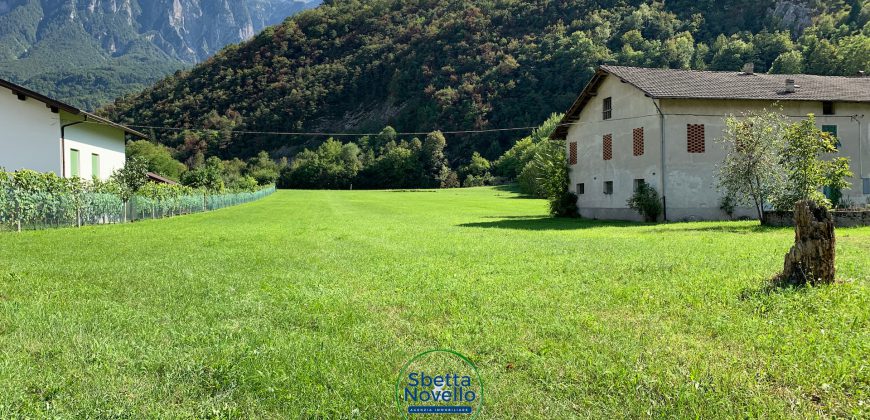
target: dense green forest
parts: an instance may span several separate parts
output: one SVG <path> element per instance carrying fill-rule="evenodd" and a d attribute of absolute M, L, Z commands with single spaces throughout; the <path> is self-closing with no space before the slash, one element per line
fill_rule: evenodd
<path fill-rule="evenodd" d="M 477 150 L 486 158 L 495 159 L 529 132 L 497 132 L 458 135 L 448 131 L 536 126 L 552 113 L 564 111 L 600 63 L 644 66 L 738 71 L 745 62 L 754 62 L 757 70 L 783 73 L 850 74 L 870 67 L 870 0 L 800 1 L 746 0 L 719 1 L 561 0 L 522 1 L 518 0 L 333 0 L 266 30 L 249 42 L 230 46 L 197 67 L 167 78 L 139 94 L 128 96 L 103 110 L 108 116 L 126 124 L 192 129 L 181 131 L 151 130 L 156 139 L 174 149 L 181 161 L 197 154 L 227 158 L 252 156 L 267 149 L 273 158 L 292 157 L 306 148 L 314 149 L 328 138 L 242 133 L 238 131 L 283 131 L 377 133 L 388 124 L 400 132 L 447 131 L 447 153 L 455 169 Z"/>

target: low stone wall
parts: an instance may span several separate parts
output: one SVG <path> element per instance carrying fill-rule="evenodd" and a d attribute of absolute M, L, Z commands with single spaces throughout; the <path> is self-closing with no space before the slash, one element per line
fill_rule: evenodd
<path fill-rule="evenodd" d="M 831 212 L 833 216 L 836 227 L 853 227 L 870 226 L 870 209 L 865 210 L 835 210 Z M 763 225 L 777 227 L 794 227 L 793 212 L 766 212 Z"/>

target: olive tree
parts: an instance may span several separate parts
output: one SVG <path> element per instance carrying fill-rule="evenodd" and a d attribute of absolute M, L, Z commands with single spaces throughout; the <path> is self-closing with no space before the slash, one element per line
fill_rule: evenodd
<path fill-rule="evenodd" d="M 732 115 L 725 119 L 725 129 L 723 141 L 726 151 L 725 159 L 719 167 L 719 186 L 727 196 L 733 198 L 738 204 L 752 204 L 756 210 L 759 220 L 763 220 L 765 205 L 771 203 L 783 188 L 785 180 L 780 165 L 780 153 L 783 147 L 783 139 L 789 123 L 786 117 L 780 113 L 765 111 L 745 113 L 738 117 Z"/>

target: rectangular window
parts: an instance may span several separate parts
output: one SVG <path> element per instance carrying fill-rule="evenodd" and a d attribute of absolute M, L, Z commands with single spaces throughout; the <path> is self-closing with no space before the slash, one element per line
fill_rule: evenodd
<path fill-rule="evenodd" d="M 613 156 L 612 145 L 612 134 L 607 134 L 603 136 L 603 159 L 606 161 L 612 160 Z"/>
<path fill-rule="evenodd" d="M 608 195 L 612 195 L 613 193 L 613 181 L 605 181 L 604 184 L 604 194 Z"/>
<path fill-rule="evenodd" d="M 870 194 L 870 178 L 863 178 L 863 194 Z"/>
<path fill-rule="evenodd" d="M 579 195 L 584 195 L 585 193 L 585 183 L 579 183 L 577 184 L 576 185 L 576 194 Z"/>
<path fill-rule="evenodd" d="M 612 118 L 612 97 L 608 97 L 603 100 L 603 118 L 604 120 L 608 120 Z"/>
<path fill-rule="evenodd" d="M 835 112 L 834 103 L 829 101 L 825 101 L 824 103 L 823 101 L 823 115 L 835 115 Z"/>
<path fill-rule="evenodd" d="M 96 177 L 99 178 L 100 176 L 100 156 L 97 154 L 92 154 L 91 157 L 92 157 L 91 161 L 92 165 L 92 177 Z"/>
<path fill-rule="evenodd" d="M 74 149 L 70 149 L 70 171 L 71 177 L 80 177 L 80 154 L 79 150 Z"/>
<path fill-rule="evenodd" d="M 576 165 L 577 163 L 577 143 L 572 141 L 569 145 L 569 164 L 572 165 Z"/>
<path fill-rule="evenodd" d="M 702 124 L 687 124 L 687 149 L 688 153 L 705 153 L 705 126 Z"/>
<path fill-rule="evenodd" d="M 644 153 L 644 128 L 635 128 L 633 131 L 633 156 L 642 156 Z"/>
<path fill-rule="evenodd" d="M 645 180 L 643 179 L 634 179 L 633 184 L 633 191 L 636 192 L 641 188 L 641 186 L 646 184 Z"/>
<path fill-rule="evenodd" d="M 822 127 L 822 131 L 826 133 L 828 133 L 832 135 L 836 138 L 836 146 L 837 148 L 841 147 L 841 143 L 838 137 L 838 126 L 836 125 L 823 125 Z"/>

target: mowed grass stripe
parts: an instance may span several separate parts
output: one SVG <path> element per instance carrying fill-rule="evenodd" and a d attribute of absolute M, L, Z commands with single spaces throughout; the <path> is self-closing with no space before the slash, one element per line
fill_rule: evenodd
<path fill-rule="evenodd" d="M 396 417 L 392 387 L 401 366 L 415 354 L 431 348 L 451 348 L 470 356 L 480 368 L 486 384 L 486 417 L 796 416 L 866 414 L 868 403 L 868 281 L 870 277 L 870 228 L 838 230 L 839 272 L 845 283 L 831 287 L 767 292 L 762 286 L 778 270 L 794 236 L 790 229 L 764 229 L 751 222 L 646 225 L 547 218 L 545 201 L 520 198 L 507 190 L 482 188 L 431 192 L 281 191 L 259 202 L 203 214 L 123 225 L 0 235 L 0 405 L 0 416 L 263 417 Z"/>

